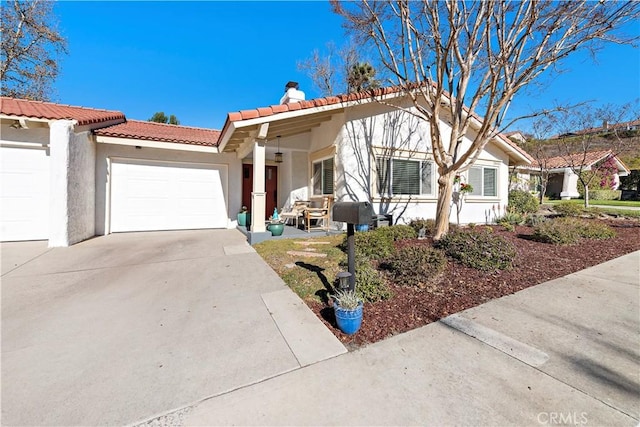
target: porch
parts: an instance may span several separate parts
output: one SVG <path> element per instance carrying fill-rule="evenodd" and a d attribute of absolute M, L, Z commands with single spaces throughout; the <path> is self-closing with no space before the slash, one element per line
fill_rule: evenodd
<path fill-rule="evenodd" d="M 236 228 L 245 235 L 249 244 L 252 245 L 268 240 L 293 239 L 300 239 L 320 237 L 331 235 L 341 234 L 345 231 L 335 229 L 330 227 L 328 232 L 320 228 L 313 228 L 308 232 L 293 225 L 285 225 L 283 234 L 279 236 L 272 236 L 269 231 L 261 232 L 253 232 L 253 233 L 244 226 L 237 226 Z"/>

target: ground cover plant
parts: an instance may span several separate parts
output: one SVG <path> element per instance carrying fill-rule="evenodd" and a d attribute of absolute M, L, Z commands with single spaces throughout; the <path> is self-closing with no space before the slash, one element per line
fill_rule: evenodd
<path fill-rule="evenodd" d="M 352 349 L 428 324 L 446 316 L 537 284 L 560 277 L 640 249 L 640 221 L 636 219 L 607 217 L 599 219 L 568 217 L 554 217 L 551 211 L 551 217 L 535 216 L 534 226 L 516 224 L 511 232 L 498 225 L 465 227 L 452 233 L 470 233 L 492 239 L 497 247 L 512 248 L 511 264 L 500 270 L 501 263 L 484 269 L 471 266 L 452 256 L 444 255 L 444 250 L 436 247 L 432 239 L 403 238 L 393 241 L 392 247 L 384 257 L 374 256 L 375 260 L 361 254 L 356 263 L 360 284 L 359 296 L 365 301 L 363 322 L 360 330 L 353 336 L 343 335 L 336 327 L 329 299 L 337 272 L 346 270 L 346 256 L 343 246 L 344 234 L 310 239 L 328 243 L 313 245 L 314 252 L 326 254 L 324 258 L 314 257 L 309 258 L 288 254 L 299 252 L 302 245 L 291 240 L 277 240 L 264 242 L 255 246 L 258 252 L 326 325 L 348 348 Z M 541 225 L 558 221 L 572 221 L 579 237 L 573 244 L 553 244 L 536 237 L 536 229 Z M 356 233 L 357 240 L 364 242 L 381 238 L 368 236 L 374 232 Z M 402 232 L 387 230 L 381 234 L 406 237 Z M 416 219 L 415 226 L 419 225 L 424 226 L 427 222 Z M 444 259 L 444 265 L 439 266 L 440 259 Z M 499 250 L 492 246 L 487 251 Z"/>

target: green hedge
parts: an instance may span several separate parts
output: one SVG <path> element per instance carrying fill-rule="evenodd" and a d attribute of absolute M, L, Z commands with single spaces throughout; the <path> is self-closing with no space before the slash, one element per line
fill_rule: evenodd
<path fill-rule="evenodd" d="M 622 192 L 621 190 L 589 190 L 589 196 L 590 200 L 620 200 Z"/>

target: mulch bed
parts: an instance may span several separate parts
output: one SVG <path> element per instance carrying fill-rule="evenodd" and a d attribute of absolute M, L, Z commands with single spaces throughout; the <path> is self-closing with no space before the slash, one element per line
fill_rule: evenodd
<path fill-rule="evenodd" d="M 392 283 L 391 288 L 394 296 L 389 300 L 365 304 L 362 328 L 353 336 L 344 335 L 336 327 L 332 308 L 318 302 L 307 301 L 311 309 L 350 350 L 428 324 L 446 316 L 503 296 L 514 293 L 525 288 L 564 276 L 618 257 L 640 249 L 640 222 L 627 220 L 608 220 L 604 222 L 616 229 L 617 237 L 606 240 L 586 240 L 574 245 L 554 245 L 531 240 L 532 227 L 516 227 L 515 232 L 509 232 L 498 226 L 494 226 L 494 233 L 499 234 L 515 245 L 517 252 L 514 269 L 501 271 L 483 272 L 449 261 L 444 273 L 440 278 L 425 289 L 405 287 Z M 413 240 L 402 244 L 433 244 L 427 240 Z"/>

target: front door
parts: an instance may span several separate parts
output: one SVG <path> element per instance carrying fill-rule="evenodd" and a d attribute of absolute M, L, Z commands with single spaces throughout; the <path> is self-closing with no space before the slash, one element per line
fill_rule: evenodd
<path fill-rule="evenodd" d="M 277 206 L 277 171 L 278 173 L 277 166 L 266 165 L 265 168 L 265 187 L 266 197 L 265 201 L 266 205 L 266 212 L 265 221 L 273 214 L 274 210 Z M 242 205 L 251 210 L 251 195 L 253 183 L 253 164 L 243 164 L 242 197 Z"/>

